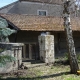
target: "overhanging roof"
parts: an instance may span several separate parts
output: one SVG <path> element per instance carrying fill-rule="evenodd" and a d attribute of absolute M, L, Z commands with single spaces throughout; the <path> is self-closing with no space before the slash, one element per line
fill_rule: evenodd
<path fill-rule="evenodd" d="M 48 16 L 35 16 L 27 15 L 13 14 L 0 14 L 0 16 L 1 16 L 8 20 L 8 22 L 9 22 L 13 24 L 15 26 L 20 30 L 33 31 L 64 31 L 64 29 L 63 22 L 64 22 L 62 18 L 58 17 Z M 72 20 L 71 18 L 72 30 L 75 31 L 80 31 L 80 19 L 78 18 L 73 18 Z"/>

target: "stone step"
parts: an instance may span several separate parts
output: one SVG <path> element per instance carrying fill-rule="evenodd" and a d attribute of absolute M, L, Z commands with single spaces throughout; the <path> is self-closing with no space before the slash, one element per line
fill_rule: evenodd
<path fill-rule="evenodd" d="M 31 62 L 23 62 L 25 66 L 26 65 L 31 65 Z"/>
<path fill-rule="evenodd" d="M 28 68 L 40 66 L 44 65 L 46 64 L 40 61 L 36 61 L 32 60 L 34 61 L 27 62 L 29 61 L 23 62 L 24 66 L 28 67 Z"/>

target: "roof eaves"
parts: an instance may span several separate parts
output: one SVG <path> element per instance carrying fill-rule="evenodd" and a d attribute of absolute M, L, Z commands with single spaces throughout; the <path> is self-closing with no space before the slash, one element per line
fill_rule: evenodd
<path fill-rule="evenodd" d="M 12 23 L 11 22 L 2 16 L 0 14 L 0 17 L 4 18 L 5 19 L 6 19 L 6 20 L 10 26 L 11 25 L 15 30 L 19 31 L 17 30 L 21 30 L 19 28 Z"/>
<path fill-rule="evenodd" d="M 46 2 L 38 0 L 19 0 L 20 2 L 24 1 L 28 2 L 32 2 L 36 3 L 34 2 L 41 3 L 50 4 L 54 4 L 61 5 L 61 3 L 59 3 L 53 2 L 55 3 L 51 2 L 53 3 L 49 2 Z"/>

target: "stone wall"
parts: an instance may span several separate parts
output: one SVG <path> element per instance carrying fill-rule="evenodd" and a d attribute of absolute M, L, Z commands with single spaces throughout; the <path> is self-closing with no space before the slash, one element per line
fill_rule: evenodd
<path fill-rule="evenodd" d="M 39 36 L 39 40 L 40 54 L 40 58 L 43 62 L 48 63 L 54 63 L 54 36 L 52 35 L 41 35 Z"/>
<path fill-rule="evenodd" d="M 0 52 L 0 56 L 3 55 L 9 55 L 15 58 L 15 61 L 9 62 L 8 61 L 4 67 L 0 67 L 0 73 L 7 73 L 13 70 L 17 70 L 21 64 L 22 62 L 22 48 L 23 44 L 21 43 L 0 43 L 0 49 L 4 49 L 2 50 L 4 51 Z"/>

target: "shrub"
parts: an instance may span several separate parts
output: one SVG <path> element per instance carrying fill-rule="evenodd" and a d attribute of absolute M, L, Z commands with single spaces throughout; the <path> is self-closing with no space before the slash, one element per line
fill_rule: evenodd
<path fill-rule="evenodd" d="M 80 54 L 78 54 L 77 57 L 78 62 L 80 63 Z"/>

